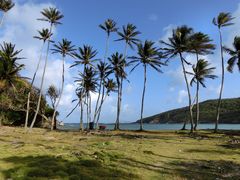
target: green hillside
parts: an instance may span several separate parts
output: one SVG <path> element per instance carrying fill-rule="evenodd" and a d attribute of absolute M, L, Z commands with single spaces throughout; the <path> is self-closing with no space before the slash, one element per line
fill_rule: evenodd
<path fill-rule="evenodd" d="M 188 119 L 188 107 L 183 107 L 185 108 L 181 108 L 172 110 L 165 112 L 149 117 L 143 119 L 144 124 L 145 123 L 180 123 L 184 122 L 187 117 Z M 223 99 L 222 102 L 222 107 L 220 117 L 220 123 L 230 123 L 234 124 L 236 123 L 240 123 L 240 98 L 232 98 L 230 99 Z M 201 103 L 200 104 L 200 123 L 213 123 L 215 122 L 216 112 L 217 100 L 208 100 Z M 194 109 L 194 116 L 195 114 L 195 107 Z"/>

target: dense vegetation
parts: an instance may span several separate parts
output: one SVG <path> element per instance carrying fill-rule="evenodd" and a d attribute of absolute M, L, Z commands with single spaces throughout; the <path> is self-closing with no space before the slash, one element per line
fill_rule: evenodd
<path fill-rule="evenodd" d="M 149 117 L 143 119 L 144 124 L 145 123 L 181 123 L 185 121 L 187 116 L 188 116 L 188 111 L 187 107 L 183 107 L 185 108 L 181 108 L 165 112 Z M 220 114 L 221 115 L 221 119 L 220 123 L 230 123 L 228 124 L 235 123 L 240 123 L 240 109 L 239 111 L 240 103 L 240 98 L 233 98 L 231 99 L 222 99 L 222 106 Z M 200 113 L 201 119 L 200 118 L 200 123 L 213 123 L 215 122 L 216 110 L 217 100 L 209 100 L 202 102 L 199 104 L 201 109 Z M 194 108 L 193 111 L 194 116 L 196 116 L 196 108 Z"/>

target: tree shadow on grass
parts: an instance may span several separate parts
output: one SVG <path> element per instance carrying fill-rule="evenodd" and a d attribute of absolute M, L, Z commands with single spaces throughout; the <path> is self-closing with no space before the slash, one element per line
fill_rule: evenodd
<path fill-rule="evenodd" d="M 135 139 L 148 139 L 152 140 L 156 139 L 163 140 L 175 140 L 176 138 L 177 137 L 173 137 L 159 134 L 145 134 L 147 133 L 143 134 L 133 134 L 123 133 L 113 134 L 107 133 L 109 134 L 105 133 L 107 134 L 97 134 L 97 136 L 106 137 L 120 137 L 124 139 L 134 140 Z"/>
<path fill-rule="evenodd" d="M 199 160 L 190 162 L 182 161 L 174 161 L 169 163 L 168 165 L 175 167 L 174 173 L 183 178 L 190 179 L 202 180 L 203 179 L 214 179 L 212 180 L 219 179 L 239 180 L 240 174 L 240 164 L 230 161 L 226 161 L 222 160 L 214 161 Z"/>
<path fill-rule="evenodd" d="M 186 150 L 186 152 L 193 153 L 202 153 L 213 154 L 217 154 L 222 155 L 220 154 L 224 155 L 222 154 L 231 155 L 235 155 L 239 154 L 239 152 L 226 150 L 222 149 L 223 150 L 219 149 L 188 149 L 190 150 Z"/>
<path fill-rule="evenodd" d="M 10 178 L 11 179 L 53 179 L 71 179 L 75 180 L 82 179 L 86 180 L 91 179 L 128 179 L 130 178 L 133 179 L 138 177 L 134 174 L 119 170 L 115 168 L 111 168 L 107 166 L 103 166 L 103 165 L 99 160 L 80 159 L 76 161 L 71 161 L 61 158 L 63 157 L 41 156 L 33 156 L 21 157 L 16 156 L 12 157 L 3 159 L 3 161 L 14 164 L 14 168 L 7 170 L 2 172 L 6 179 Z"/>

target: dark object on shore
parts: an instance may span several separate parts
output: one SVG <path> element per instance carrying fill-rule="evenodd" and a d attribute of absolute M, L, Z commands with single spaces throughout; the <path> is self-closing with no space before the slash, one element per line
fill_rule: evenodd
<path fill-rule="evenodd" d="M 89 125 L 89 129 L 92 130 L 94 129 L 94 122 L 90 122 Z"/>
<path fill-rule="evenodd" d="M 102 125 L 100 125 L 99 128 L 99 130 L 105 130 L 106 128 L 106 126 Z"/>

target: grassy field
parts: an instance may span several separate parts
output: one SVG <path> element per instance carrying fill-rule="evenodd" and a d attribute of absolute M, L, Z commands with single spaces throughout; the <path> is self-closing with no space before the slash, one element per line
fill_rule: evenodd
<path fill-rule="evenodd" d="M 185 132 L 135 132 L 124 131 L 114 132 L 98 132 L 90 133 L 68 132 L 52 132 L 42 129 L 36 129 L 30 134 L 26 134 L 22 128 L 0 127 L 0 179 L 74 179 L 72 180 L 82 179 L 180 179 L 240 179 L 240 132 L 226 132 L 218 134 L 212 134 L 206 131 L 202 131 L 197 134 L 191 136 Z"/>

